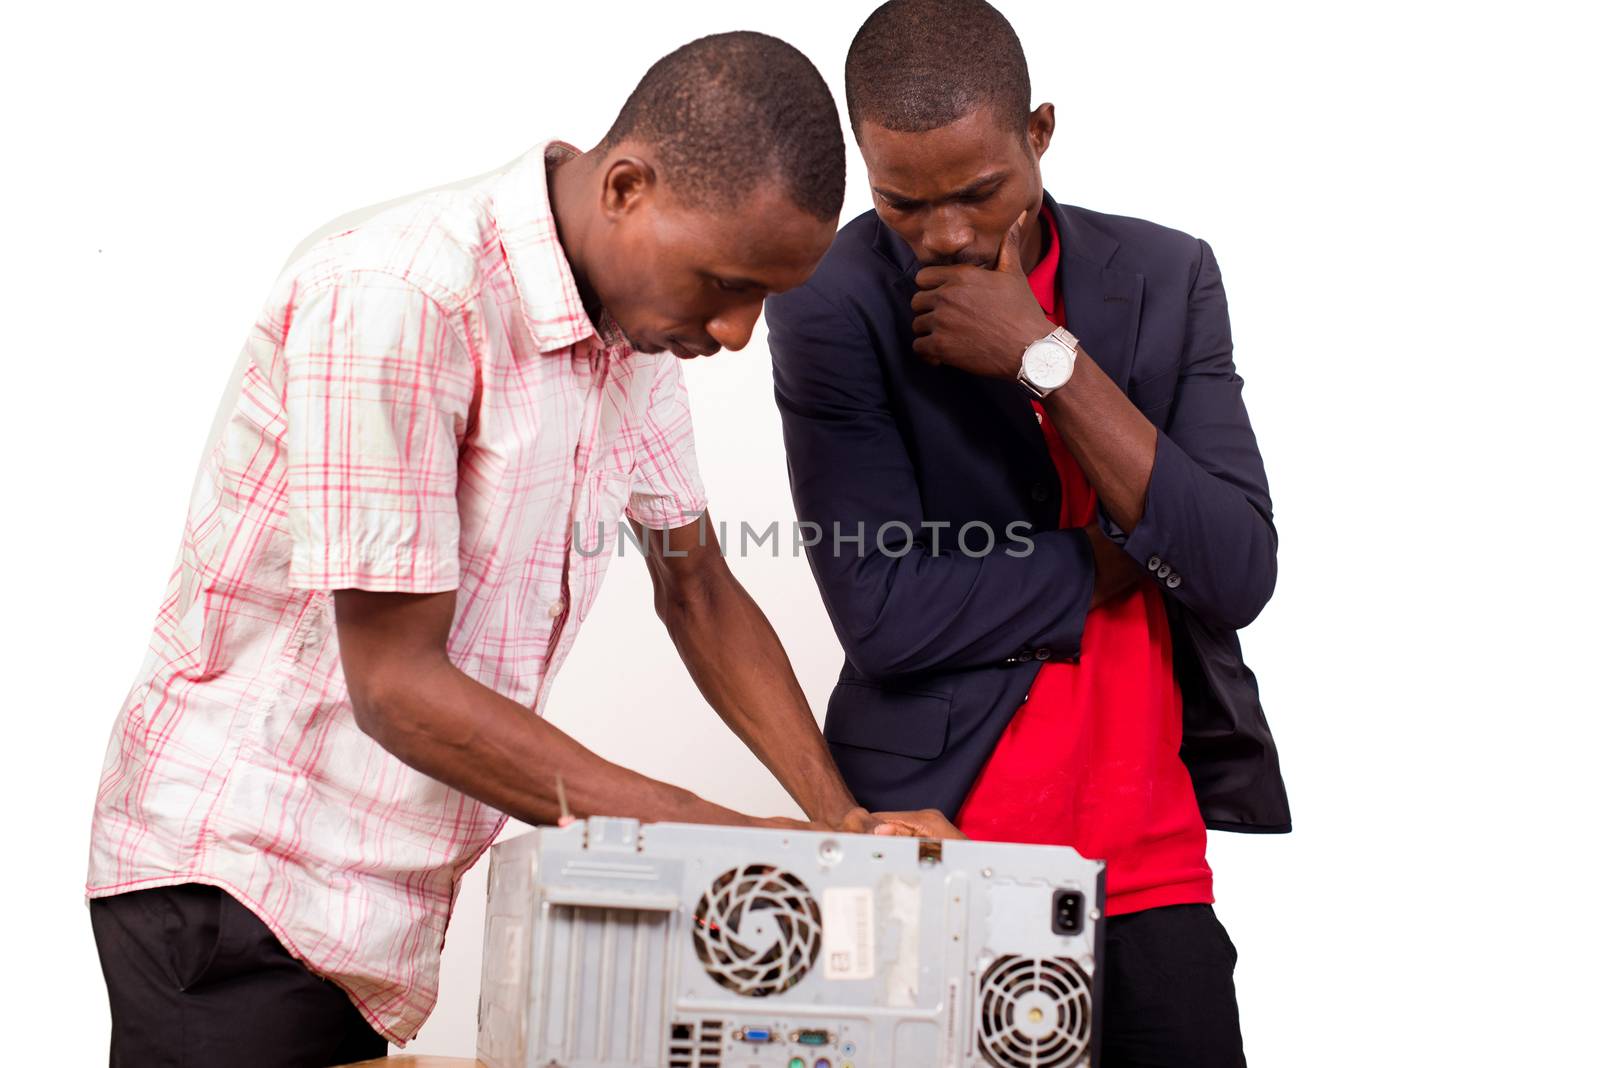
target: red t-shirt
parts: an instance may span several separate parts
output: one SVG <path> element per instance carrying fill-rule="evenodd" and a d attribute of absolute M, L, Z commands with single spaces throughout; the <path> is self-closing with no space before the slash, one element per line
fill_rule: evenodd
<path fill-rule="evenodd" d="M 1182 699 L 1173 673 L 1171 639 L 1162 596 L 1153 582 L 1141 582 L 1134 593 L 1087 613 L 1078 662 L 1045 662 L 957 816 L 958 827 L 971 838 L 1073 846 L 1084 856 L 1107 860 L 1107 915 L 1117 915 L 1168 905 L 1213 902 L 1212 873 L 1205 859 L 1206 833 L 1188 772 L 1179 755 L 1182 732 Z M 1063 489 L 1060 525 L 1064 529 L 1084 526 L 1095 520 L 1096 494 L 1041 407 L 1034 405 Z M 1049 249 L 1028 280 L 1048 316 L 1058 325 L 1066 325 L 1059 278 L 1061 253 L 1052 218 L 1045 212 Z"/>

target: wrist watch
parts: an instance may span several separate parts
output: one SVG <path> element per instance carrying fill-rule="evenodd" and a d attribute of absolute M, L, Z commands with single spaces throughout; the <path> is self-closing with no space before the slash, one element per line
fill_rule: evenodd
<path fill-rule="evenodd" d="M 1068 382 L 1074 369 L 1079 342 L 1077 338 L 1063 327 L 1058 327 L 1044 337 L 1030 344 L 1023 353 L 1017 380 L 1035 397 L 1042 399 Z"/>

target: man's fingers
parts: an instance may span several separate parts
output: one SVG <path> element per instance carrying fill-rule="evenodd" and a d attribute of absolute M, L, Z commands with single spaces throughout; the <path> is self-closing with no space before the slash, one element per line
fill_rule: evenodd
<path fill-rule="evenodd" d="M 967 837 L 947 819 L 940 811 L 931 809 L 918 811 L 900 812 L 881 812 L 873 813 L 876 817 L 905 830 L 896 832 L 880 831 L 875 833 L 907 833 L 920 837 L 955 838 Z"/>
<path fill-rule="evenodd" d="M 926 267 L 920 269 L 915 277 L 916 285 L 922 289 L 933 289 L 950 281 L 964 270 L 982 269 L 960 265 Z"/>
<path fill-rule="evenodd" d="M 940 347 L 935 338 L 928 336 L 919 336 L 913 340 L 912 345 L 914 351 L 917 356 L 926 362 L 938 366 L 942 361 L 939 356 Z"/>
<path fill-rule="evenodd" d="M 868 834 L 879 833 L 886 833 L 879 830 L 886 825 L 880 818 L 867 812 L 864 808 L 858 807 L 851 810 L 839 821 L 834 829 L 848 833 Z"/>
<path fill-rule="evenodd" d="M 925 312 L 930 311 L 938 305 L 940 299 L 937 289 L 925 289 L 913 294 L 910 303 L 914 312 Z"/>
<path fill-rule="evenodd" d="M 1021 254 L 1022 237 L 1030 213 L 1025 209 L 1009 229 L 1001 245 L 996 265 L 996 270 L 1008 273 L 1022 273 Z"/>
<path fill-rule="evenodd" d="M 1144 581 L 1149 573 L 1145 567 L 1103 533 L 1098 524 L 1090 523 L 1085 529 L 1094 560 L 1095 572 L 1090 608 L 1096 608 L 1121 599 Z"/>

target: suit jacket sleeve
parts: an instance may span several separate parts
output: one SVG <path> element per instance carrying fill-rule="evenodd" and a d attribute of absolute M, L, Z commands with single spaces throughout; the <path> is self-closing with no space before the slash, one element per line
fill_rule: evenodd
<path fill-rule="evenodd" d="M 1197 616 L 1211 624 L 1237 630 L 1251 622 L 1266 604 L 1275 587 L 1277 541 L 1264 467 L 1242 398 L 1243 381 L 1235 371 L 1226 298 L 1215 258 L 1203 240 L 1189 295 L 1185 339 L 1173 403 L 1164 429 L 1159 430 L 1154 464 L 1143 516 L 1124 542 L 1127 551 L 1142 562 L 1159 561 L 1171 567 L 1167 593 Z"/>
<path fill-rule="evenodd" d="M 1007 531 L 995 531 L 996 548 L 984 556 L 967 556 L 956 545 L 956 530 L 939 530 L 939 552 L 933 552 L 934 529 L 925 526 L 917 476 L 892 411 L 879 359 L 912 358 L 909 354 L 880 354 L 859 310 L 848 310 L 815 288 L 804 287 L 768 301 L 769 343 L 798 519 L 815 524 L 821 540 L 808 549 L 809 560 L 844 651 L 855 669 L 870 679 L 996 664 L 1025 652 L 1041 660 L 1076 657 L 1094 582 L 1093 559 L 1082 531 L 1032 532 L 1025 543 L 1007 541 Z"/>

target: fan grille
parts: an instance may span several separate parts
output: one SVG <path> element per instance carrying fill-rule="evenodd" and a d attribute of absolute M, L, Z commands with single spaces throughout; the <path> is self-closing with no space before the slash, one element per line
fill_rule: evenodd
<path fill-rule="evenodd" d="M 695 909 L 693 930 L 696 952 L 709 975 L 720 985 L 744 996 L 762 997 L 780 993 L 796 985 L 813 966 L 820 952 L 822 923 L 819 907 L 806 885 L 795 875 L 768 865 L 748 865 L 726 871 L 713 882 Z"/>
<path fill-rule="evenodd" d="M 984 975 L 979 992 L 979 1047 L 987 1062 L 997 1068 L 1062 1068 L 1079 1063 L 1089 1049 L 1091 1021 L 1091 987 L 1087 976 L 1076 962 L 1063 958 L 1033 958 L 1005 956 L 996 961 Z"/>

